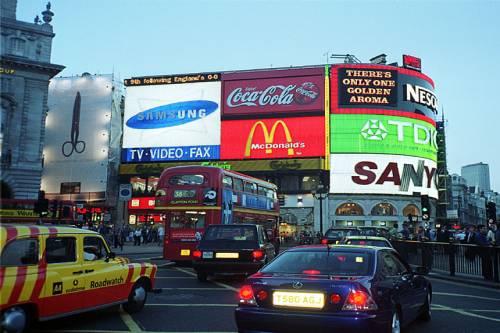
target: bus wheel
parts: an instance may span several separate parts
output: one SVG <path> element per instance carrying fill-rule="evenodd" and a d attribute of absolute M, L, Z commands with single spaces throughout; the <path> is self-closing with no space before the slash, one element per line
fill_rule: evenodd
<path fill-rule="evenodd" d="M 197 279 L 201 282 L 205 282 L 207 281 L 207 277 L 208 277 L 207 273 L 197 272 Z"/>

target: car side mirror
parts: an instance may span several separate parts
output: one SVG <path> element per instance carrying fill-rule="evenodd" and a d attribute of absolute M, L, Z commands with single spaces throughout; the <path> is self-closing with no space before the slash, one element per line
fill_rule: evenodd
<path fill-rule="evenodd" d="M 107 262 L 111 259 L 115 259 L 116 255 L 114 252 L 109 252 L 106 258 L 106 262 Z"/>
<path fill-rule="evenodd" d="M 418 275 L 428 275 L 429 271 L 429 269 L 427 267 L 423 266 L 419 266 L 414 269 L 414 273 Z"/>

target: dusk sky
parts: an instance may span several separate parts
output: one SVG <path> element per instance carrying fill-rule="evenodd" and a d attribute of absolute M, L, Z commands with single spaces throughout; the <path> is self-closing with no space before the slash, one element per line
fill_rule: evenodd
<path fill-rule="evenodd" d="M 447 122 L 448 169 L 450 173 L 460 173 L 460 166 L 480 162 L 489 163 L 492 189 L 500 192 L 500 110 L 498 106 L 500 66 L 500 24 L 498 20 L 500 1 L 340 1 L 272 0 L 252 1 L 210 0 L 204 1 L 138 0 L 52 0 L 53 25 L 56 36 L 53 41 L 52 62 L 66 66 L 61 76 L 70 76 L 85 72 L 105 74 L 113 72 L 120 77 L 217 71 L 324 64 L 327 60 L 326 54 L 352 54 L 364 62 L 381 53 L 387 54 L 389 62 L 401 62 L 403 53 L 421 57 L 423 72 L 435 80 L 440 109 L 444 109 Z M 45 9 L 46 0 L 18 0 L 17 19 L 30 22 Z"/>

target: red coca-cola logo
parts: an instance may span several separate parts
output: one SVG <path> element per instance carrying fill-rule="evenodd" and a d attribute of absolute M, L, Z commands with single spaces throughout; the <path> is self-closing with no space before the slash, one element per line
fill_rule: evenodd
<path fill-rule="evenodd" d="M 305 105 L 310 104 L 316 100 L 320 93 L 320 91 L 319 87 L 315 84 L 311 82 L 305 82 L 295 90 L 294 99 L 298 104 Z"/>
<path fill-rule="evenodd" d="M 282 85 L 272 85 L 260 90 L 254 87 L 248 87 L 244 88 L 238 87 L 230 92 L 226 100 L 226 106 L 234 108 L 243 106 L 250 107 L 255 106 L 290 105 L 295 103 L 303 105 L 312 103 L 320 94 L 320 90 L 318 86 L 311 82 L 303 82 L 298 88 L 296 84 Z"/>

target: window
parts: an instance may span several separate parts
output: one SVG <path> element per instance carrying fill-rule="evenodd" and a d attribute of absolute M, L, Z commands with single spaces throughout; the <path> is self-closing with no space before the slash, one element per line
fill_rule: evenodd
<path fill-rule="evenodd" d="M 336 211 L 336 215 L 364 215 L 363 209 L 358 204 L 354 203 L 344 203 L 338 207 Z"/>
<path fill-rule="evenodd" d="M 258 193 L 259 195 L 266 196 L 267 192 L 267 189 L 261 186 L 258 186 Z"/>
<path fill-rule="evenodd" d="M 240 179 L 236 179 L 235 177 L 234 181 L 234 185 L 233 186 L 234 190 L 239 191 L 243 191 L 244 186 L 243 185 L 243 181 Z"/>
<path fill-rule="evenodd" d="M 256 241 L 258 236 L 255 227 L 247 226 L 228 225 L 226 226 L 216 226 L 208 228 L 203 238 L 204 241 L 222 240 L 237 241 Z"/>
<path fill-rule="evenodd" d="M 382 254 L 382 273 L 387 276 L 395 276 L 400 275 L 407 271 L 407 269 L 405 265 L 395 256 L 391 253 L 386 252 Z"/>
<path fill-rule="evenodd" d="M 172 176 L 169 180 L 170 185 L 200 185 L 204 183 L 204 181 L 205 177 L 203 175 L 195 174 L 187 174 L 183 175 L 176 175 Z"/>
<path fill-rule="evenodd" d="M 152 193 L 154 193 L 157 189 L 159 179 L 160 178 L 151 176 L 152 177 L 148 177 L 147 182 L 147 192 Z"/>
<path fill-rule="evenodd" d="M 48 238 L 46 241 L 46 257 L 47 263 L 51 263 L 76 262 L 76 239 L 68 237 L 56 237 L 52 238 Z"/>
<path fill-rule="evenodd" d="M 183 213 L 173 213 L 170 222 L 170 229 L 196 229 L 205 227 L 205 217 L 206 213 L 204 212 L 191 211 L 187 211 Z"/>
<path fill-rule="evenodd" d="M 319 176 L 303 176 L 301 180 L 301 190 L 306 191 L 317 190 L 319 183 L 320 185 Z"/>
<path fill-rule="evenodd" d="M 419 210 L 416 205 L 410 204 L 403 209 L 403 216 L 406 217 L 409 215 L 415 216 L 416 217 L 420 215 Z"/>
<path fill-rule="evenodd" d="M 1 260 L 1 266 L 15 266 L 34 265 L 38 263 L 38 239 L 18 239 L 8 244 L 5 248 L 2 253 Z"/>
<path fill-rule="evenodd" d="M 248 182 L 244 182 L 244 191 L 248 193 L 256 193 L 256 188 L 257 188 L 256 184 Z"/>
<path fill-rule="evenodd" d="M 132 177 L 130 181 L 130 182 L 132 186 L 132 193 L 134 196 L 139 195 L 139 196 L 144 194 L 146 190 L 146 179 L 138 177 Z"/>
<path fill-rule="evenodd" d="M 372 254 L 367 252 L 343 252 L 334 250 L 328 251 L 288 251 L 283 253 L 262 269 L 263 273 L 300 274 L 305 271 L 312 270 L 319 271 L 319 274 L 325 274 L 339 276 L 364 276 L 371 275 L 373 268 Z"/>
<path fill-rule="evenodd" d="M 223 183 L 224 187 L 231 188 L 233 187 L 233 178 L 229 176 L 224 176 L 223 179 Z"/>
<path fill-rule="evenodd" d="M 60 194 L 79 194 L 81 190 L 81 183 L 79 182 L 65 182 L 60 184 Z"/>
<path fill-rule="evenodd" d="M 374 206 L 371 212 L 371 215 L 380 216 L 392 216 L 396 215 L 396 210 L 394 206 L 392 204 L 388 203 L 378 203 L 378 204 Z"/>
<path fill-rule="evenodd" d="M 26 41 L 20 38 L 13 38 L 10 40 L 11 46 L 11 50 L 12 54 L 20 56 L 24 56 L 25 55 L 25 51 Z"/>
<path fill-rule="evenodd" d="M 98 237 L 85 237 L 83 245 L 84 251 L 84 260 L 87 261 L 98 260 L 106 258 L 108 253 L 107 249 L 102 238 Z"/>

